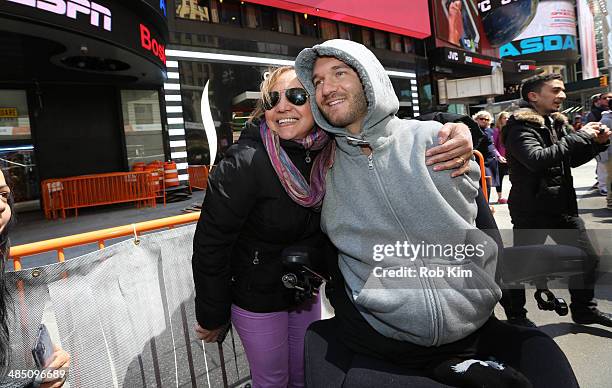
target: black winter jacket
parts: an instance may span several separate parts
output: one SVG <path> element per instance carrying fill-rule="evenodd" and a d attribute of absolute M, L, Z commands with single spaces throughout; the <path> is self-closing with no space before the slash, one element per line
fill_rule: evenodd
<path fill-rule="evenodd" d="M 541 116 L 531 108 L 517 110 L 509 119 L 503 132 L 503 136 L 509 168 L 509 174 L 512 186 L 508 201 L 511 217 L 557 216 L 562 215 L 578 216 L 578 210 L 575 190 L 570 168 L 580 166 L 593 158 L 600 152 L 606 149 L 608 145 L 599 145 L 586 132 L 569 132 L 567 121 L 561 114 L 555 119 Z"/>
<path fill-rule="evenodd" d="M 601 120 L 603 111 L 608 110 L 605 108 L 601 108 L 596 106 L 592 106 L 591 111 L 586 115 L 584 123 L 594 122 L 598 122 Z"/>
<path fill-rule="evenodd" d="M 194 250 L 192 263 L 196 294 L 195 305 L 197 322 L 205 329 L 214 329 L 230 321 L 231 303 L 252 312 L 270 312 L 281 311 L 293 306 L 293 292 L 282 285 L 281 278 L 285 272 L 281 263 L 281 253 L 284 248 L 295 246 L 309 248 L 312 259 L 319 263 L 316 269 L 322 271 L 327 255 L 333 260 L 337 254 L 330 241 L 320 230 L 320 213 L 310 208 L 302 207 L 289 198 L 273 168 L 262 141 L 257 123 L 246 126 L 238 142 L 229 148 L 225 156 L 210 176 L 201 214 L 194 237 Z M 310 177 L 311 163 L 306 162 L 307 151 L 298 143 L 281 140 L 281 146 L 304 177 Z M 308 154 L 313 161 L 319 151 L 313 151 Z"/>
<path fill-rule="evenodd" d="M 416 117 L 415 119 L 422 121 L 432 120 L 437 121 L 443 124 L 450 122 L 461 123 L 467 125 L 471 132 L 473 144 L 473 149 L 481 152 L 486 158 L 489 153 L 489 148 L 492 143 L 491 143 L 489 138 L 476 122 L 469 116 L 445 112 L 430 112 Z"/>

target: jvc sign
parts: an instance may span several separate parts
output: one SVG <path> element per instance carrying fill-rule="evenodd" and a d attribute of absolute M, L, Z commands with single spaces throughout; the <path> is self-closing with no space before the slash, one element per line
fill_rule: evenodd
<path fill-rule="evenodd" d="M 69 18 L 77 19 L 79 14 L 84 15 L 89 15 L 89 21 L 92 26 L 101 27 L 105 30 L 111 31 L 112 27 L 112 15 L 109 9 L 98 4 L 87 0 L 6 0 L 6 1 L 19 4 L 55 14 L 64 15 Z"/>
<path fill-rule="evenodd" d="M 500 47 L 500 57 L 514 57 L 556 51 L 576 51 L 576 37 L 571 35 L 550 35 L 525 39 L 508 43 Z"/>

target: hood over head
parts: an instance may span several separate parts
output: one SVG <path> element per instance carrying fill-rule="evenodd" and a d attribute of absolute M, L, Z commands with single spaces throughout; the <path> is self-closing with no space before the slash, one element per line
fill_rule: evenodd
<path fill-rule="evenodd" d="M 312 97 L 311 106 L 316 123 L 324 129 L 337 135 L 350 135 L 346 129 L 332 126 L 323 116 L 317 106 L 315 99 L 315 89 L 312 80 L 312 74 L 315 62 L 318 57 L 325 56 L 334 57 L 352 67 L 359 75 L 365 94 L 368 105 L 368 111 L 364 121 L 361 134 L 364 139 L 374 140 L 385 134 L 377 130 L 384 130 L 384 126 L 375 126 L 380 122 L 395 115 L 399 108 L 399 102 L 388 75 L 380 62 L 372 52 L 363 45 L 352 41 L 340 39 L 333 39 L 313 47 L 302 50 L 296 59 L 295 64 L 297 76 Z"/>

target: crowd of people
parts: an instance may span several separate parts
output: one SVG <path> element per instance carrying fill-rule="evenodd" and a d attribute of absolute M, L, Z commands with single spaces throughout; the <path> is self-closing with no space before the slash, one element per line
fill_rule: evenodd
<path fill-rule="evenodd" d="M 504 111 L 497 113 L 494 121 L 492 114 L 483 109 L 472 116 L 482 130 L 484 147 L 475 148 L 482 152 L 485 157 L 485 167 L 487 176 L 491 177 L 488 183 L 496 188 L 497 196 L 495 203 L 502 204 L 508 203 L 502 192 L 502 182 L 509 172 L 505 154 L 506 148 L 502 138 L 502 131 L 512 113 Z M 595 94 L 591 98 L 591 109 L 583 115 L 576 114 L 571 125 L 569 119 L 557 112 L 551 115 L 552 119 L 562 120 L 567 129 L 573 132 L 581 130 L 585 124 L 592 122 L 602 123 L 608 127 L 612 126 L 612 106 L 609 106 L 609 102 L 612 98 L 612 92 Z M 597 192 L 602 196 L 607 197 L 606 208 L 612 210 L 612 195 L 608 195 L 612 186 L 612 148 L 608 148 L 595 156 L 596 164 L 596 181 L 590 189 Z"/>
<path fill-rule="evenodd" d="M 579 324 L 599 324 L 612 327 L 612 315 L 599 311 L 594 296 L 598 259 L 578 212 L 570 168 L 584 164 L 606 150 L 611 132 L 601 118 L 574 130 L 558 112 L 565 98 L 563 80 L 556 74 L 535 77 L 522 84 L 523 108 L 516 112 L 500 112 L 495 119 L 486 111 L 478 112 L 468 126 L 464 117 L 449 123 L 397 118 L 399 103 L 390 80 L 374 53 L 358 43 L 337 39 L 301 51 L 294 66 L 272 70 L 261 84 L 261 100 L 238 140 L 211 175 L 194 239 L 193 271 L 196 290 L 197 337 L 208 342 L 221 341 L 230 324 L 236 328 L 244 346 L 255 387 L 304 387 L 304 337 L 309 325 L 320 318 L 320 297 L 295 298 L 295 289 L 284 287 L 282 252 L 299 246 L 311 259 L 313 270 L 328 277 L 326 292 L 334 311 L 335 336 L 352 352 L 404 367 L 410 376 L 430 378 L 431 386 L 578 387 L 577 379 L 563 351 L 526 316 L 524 290 L 505 286 L 498 265 L 502 258 L 502 242 L 479 181 L 479 170 L 472 158 L 473 149 L 481 150 L 500 204 L 509 203 L 517 245 L 542 244 L 548 236 L 587 252 L 583 273 L 570 278 L 572 320 Z M 409 260 L 399 249 L 400 241 L 432 246 L 448 243 L 487 247 L 478 257 L 460 258 L 455 252 L 416 256 Z M 435 281 L 423 279 L 464 259 L 479 276 L 469 279 L 455 279 L 449 275 Z M 554 231 L 573 228 L 581 238 L 566 242 Z M 509 199 L 503 198 L 502 181 L 508 173 L 512 184 Z M 492 311 L 501 300 L 508 321 L 498 320 Z M 378 246 L 385 246 L 383 258 L 373 255 Z M 414 270 L 427 275 L 408 275 Z M 434 115 L 439 121 L 450 116 Z"/>

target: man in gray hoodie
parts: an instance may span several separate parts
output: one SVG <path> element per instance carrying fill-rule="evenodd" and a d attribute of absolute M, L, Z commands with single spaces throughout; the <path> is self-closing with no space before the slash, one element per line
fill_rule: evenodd
<path fill-rule="evenodd" d="M 499 248 L 492 238 L 476 228 L 479 170 L 473 161 L 468 174 L 453 178 L 421 163 L 427 150 L 435 145 L 440 123 L 403 120 L 395 116 L 400 104 L 385 70 L 371 51 L 358 43 L 337 39 L 302 51 L 295 60 L 296 71 L 305 88 L 317 101 L 311 105 L 316 123 L 335 136 L 337 147 L 334 164 L 326 176 L 327 189 L 322 211 L 322 228 L 339 250 L 338 264 L 341 280 L 336 286 L 335 306 L 340 329 L 339 335 L 351 350 L 425 369 L 432 378 L 449 384 L 458 385 L 497 381 L 503 386 L 529 386 L 527 379 L 511 367 L 496 368 L 481 360 L 468 360 L 470 373 L 456 372 L 460 364 L 468 358 L 496 356 L 505 361 L 505 352 L 523 352 L 511 343 L 498 353 L 481 350 L 477 344 L 501 334 L 517 343 L 524 342 L 513 334 L 525 329 L 510 328 L 491 318 L 494 307 L 502 294 L 494 279 Z M 536 338 L 539 348 L 548 350 L 555 362 L 551 367 L 560 372 L 559 386 L 574 386 L 575 378 L 564 356 L 552 340 L 542 338 L 540 332 L 530 331 L 525 336 Z M 458 165 L 467 162 L 459 158 Z"/>

